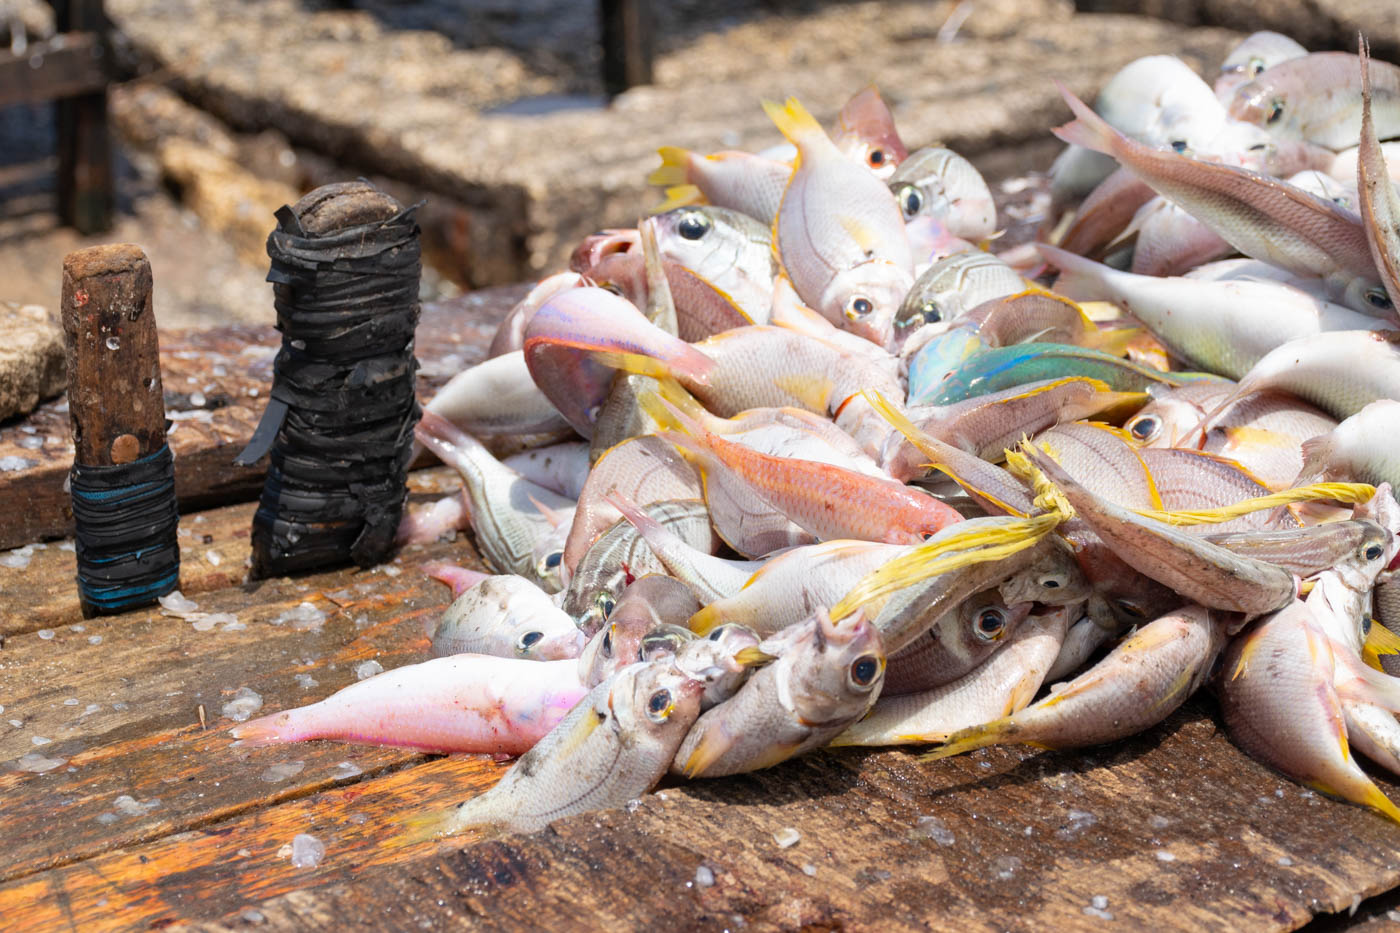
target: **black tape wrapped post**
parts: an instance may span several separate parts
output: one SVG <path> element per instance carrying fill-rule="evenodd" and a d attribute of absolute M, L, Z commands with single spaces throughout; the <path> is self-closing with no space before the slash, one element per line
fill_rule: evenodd
<path fill-rule="evenodd" d="M 118 612 L 147 604 L 177 587 L 179 571 L 178 520 L 173 457 L 165 441 L 166 427 L 156 325 L 153 314 L 151 268 L 141 248 L 130 244 L 110 244 L 74 251 L 64 259 L 61 302 L 67 361 L 69 411 L 76 451 L 70 476 L 80 603 L 85 616 Z"/>
<path fill-rule="evenodd" d="M 366 182 L 325 185 L 277 213 L 278 224 L 267 243 L 282 347 L 276 359 L 270 401 L 256 432 L 237 462 L 248 465 L 270 453 L 267 479 L 252 529 L 253 577 L 265 577 L 353 561 L 364 568 L 382 562 L 390 552 L 406 498 L 406 472 L 413 453 L 413 431 L 420 414 L 415 395 L 414 335 L 419 315 L 420 246 L 415 213 Z"/>

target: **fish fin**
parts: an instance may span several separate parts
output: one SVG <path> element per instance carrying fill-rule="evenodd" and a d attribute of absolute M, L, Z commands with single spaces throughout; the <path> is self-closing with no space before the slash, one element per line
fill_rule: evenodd
<path fill-rule="evenodd" d="M 1338 645 L 1333 652 L 1339 668 L 1334 675 L 1335 688 L 1339 696 L 1359 702 L 1373 704 L 1394 713 L 1400 713 L 1400 679 L 1368 666 L 1361 657 Z"/>
<path fill-rule="evenodd" d="M 1020 678 L 1012 688 L 1007 697 L 1007 701 L 1003 711 L 1003 719 L 1027 707 L 1035 697 L 1043 682 L 1043 671 L 1028 671 Z"/>
<path fill-rule="evenodd" d="M 660 146 L 657 151 L 662 161 L 661 165 L 650 173 L 646 179 L 648 184 L 665 188 L 690 185 L 688 167 L 692 152 L 684 148 L 672 146 Z"/>
<path fill-rule="evenodd" d="M 1096 325 L 1085 337 L 1085 346 L 1116 356 L 1125 357 L 1131 344 L 1147 333 L 1146 327 L 1120 327 L 1104 328 Z"/>
<path fill-rule="evenodd" d="M 1363 651 L 1363 657 L 1373 668 L 1380 670 L 1379 658 L 1383 655 L 1400 654 L 1400 637 L 1378 621 L 1373 620 L 1366 636 Z"/>
<path fill-rule="evenodd" d="M 680 769 L 687 778 L 694 778 L 700 776 L 729 750 L 732 744 L 719 728 L 709 728 L 704 731 L 696 745 Z"/>
<path fill-rule="evenodd" d="M 1316 478 L 1321 476 L 1331 455 L 1332 437 L 1330 431 L 1305 440 L 1301 444 L 1301 450 L 1303 465 L 1299 478 Z"/>
<path fill-rule="evenodd" d="M 541 502 L 534 496 L 527 492 L 526 497 L 535 508 L 539 514 L 543 516 L 552 527 L 557 529 L 566 519 L 559 510 L 550 508 Z"/>
<path fill-rule="evenodd" d="M 679 328 L 676 308 L 657 238 L 654 220 L 647 219 L 639 222 L 637 228 L 643 251 L 645 275 L 647 287 L 647 305 L 644 312 L 650 321 L 673 336 L 678 336 Z"/>
<path fill-rule="evenodd" d="M 642 354 L 605 350 L 592 350 L 589 355 L 604 365 L 630 373 L 659 379 L 673 377 L 671 368 L 664 362 Z"/>
<path fill-rule="evenodd" d="M 1230 505 L 1211 509 L 1168 511 L 1145 509 L 1132 509 L 1139 515 L 1173 525 L 1188 525 L 1220 523 L 1254 512 L 1300 502 L 1319 500 L 1333 500 L 1348 504 L 1357 504 L 1369 501 L 1376 491 L 1374 486 L 1362 483 L 1316 483 L 1239 501 Z"/>
<path fill-rule="evenodd" d="M 691 184 L 685 184 L 665 188 L 666 199 L 651 209 L 652 214 L 659 214 L 681 207 L 707 203 L 706 199 L 698 186 Z"/>
<path fill-rule="evenodd" d="M 425 843 L 443 837 L 460 835 L 472 828 L 475 838 L 484 839 L 496 834 L 500 831 L 482 830 L 481 826 L 475 827 L 459 823 L 456 819 L 460 806 L 432 810 L 426 813 L 408 815 L 402 821 L 403 833 L 397 840 L 391 841 L 390 845 L 412 845 Z"/>
<path fill-rule="evenodd" d="M 829 377 L 821 375 L 798 374 L 773 377 L 773 384 L 799 401 L 804 408 L 819 413 L 826 413 L 834 385 Z"/>
<path fill-rule="evenodd" d="M 770 101 L 762 101 L 763 109 L 786 139 L 799 147 L 798 165 L 793 166 L 795 170 L 801 163 L 801 141 L 813 138 L 813 134 L 826 138 L 825 132 L 813 116 L 794 97 L 789 97 L 783 105 Z"/>
<path fill-rule="evenodd" d="M 735 653 L 732 660 L 746 668 L 760 667 L 777 660 L 776 656 L 766 652 L 755 646 L 748 646 Z"/>
<path fill-rule="evenodd" d="M 925 761 L 938 760 L 1000 743 L 1007 736 L 1009 720 L 1001 719 L 993 722 L 960 730 L 948 737 L 947 741 L 939 748 L 920 756 L 920 760 Z"/>
<path fill-rule="evenodd" d="M 874 255 L 879 245 L 878 239 L 874 233 L 867 225 L 858 219 L 843 215 L 839 220 L 840 225 L 850 238 L 867 255 Z"/>
<path fill-rule="evenodd" d="M 1077 119 L 1051 130 L 1062 141 L 1112 156 L 1120 134 L 1115 130 L 1086 104 L 1056 79 L 1055 85 Z"/>

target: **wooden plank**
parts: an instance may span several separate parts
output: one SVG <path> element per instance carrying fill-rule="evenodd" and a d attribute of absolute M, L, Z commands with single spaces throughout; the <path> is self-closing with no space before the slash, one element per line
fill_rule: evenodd
<path fill-rule="evenodd" d="M 235 467 L 232 460 L 247 442 L 259 420 L 271 382 L 272 362 L 281 339 L 272 327 L 235 326 L 198 331 L 161 332 L 161 357 L 167 415 L 173 422 L 167 438 L 176 458 L 177 493 L 183 512 L 255 498 L 261 489 L 265 467 Z M 66 397 L 45 403 L 25 419 L 0 426 L 0 464 L 20 465 L 19 469 L 0 469 L 0 501 L 27 502 L 28 508 L 0 513 L 0 550 L 71 535 L 72 519 L 63 486 L 73 458 Z M 419 394 L 424 401 L 461 369 L 483 358 L 496 325 L 529 287 L 524 285 L 475 292 L 452 301 L 425 305 L 418 332 Z"/>
<path fill-rule="evenodd" d="M 75 559 L 71 541 L 33 544 L 24 567 L 0 567 L 0 587 L 13 605 L 26 607 L 24 613 L 0 613 L 0 638 L 60 626 L 80 620 L 81 610 L 74 581 Z M 181 553 L 180 591 L 187 597 L 243 585 L 248 575 L 251 518 L 257 503 L 248 503 L 184 516 L 178 534 Z M 410 503 L 414 508 L 460 489 L 461 477 L 453 470 L 442 466 L 415 471 L 409 475 Z"/>
<path fill-rule="evenodd" d="M 0 108 L 23 103 L 30 104 L 44 103 L 59 98 L 89 93 L 105 87 L 107 80 L 102 63 L 102 48 L 96 36 L 90 33 L 69 33 L 30 45 L 22 54 L 0 53 Z"/>
<path fill-rule="evenodd" d="M 104 86 L 93 91 L 59 99 L 55 105 L 58 142 L 58 209 L 62 221 L 86 235 L 104 232 L 111 228 L 115 197 L 110 134 L 108 127 L 106 90 Z M 56 27 L 60 33 L 89 32 L 96 36 L 98 47 L 105 49 L 105 36 L 110 27 L 101 0 L 63 0 L 54 4 Z"/>
<path fill-rule="evenodd" d="M 824 752 L 753 775 L 667 787 L 631 808 L 570 817 L 537 834 L 458 840 L 443 849 L 403 848 L 399 826 L 410 815 L 477 793 L 495 775 L 470 758 L 419 764 L 333 791 L 11 882 L 0 888 L 0 908 L 31 925 L 143 929 L 186 919 L 191 930 L 364 928 L 601 929 L 691 928 L 905 930 L 1090 929 L 1113 920 L 1127 929 L 1285 930 L 1400 881 L 1395 849 L 1400 830 L 1366 811 L 1322 799 L 1248 761 L 1215 728 L 1205 702 L 1195 701 L 1157 730 L 1108 750 L 1070 755 L 1001 748 L 927 765 L 902 752 Z M 297 873 L 272 852 L 299 830 L 321 836 L 328 854 L 317 870 Z M 789 827 L 798 831 L 798 843 L 783 849 L 773 835 Z M 260 893 L 284 892 L 250 911 Z"/>
<path fill-rule="evenodd" d="M 479 567 L 469 544 L 412 546 L 398 562 L 363 572 L 342 571 L 225 589 L 199 599 L 201 611 L 233 613 L 237 621 L 200 632 L 192 622 L 146 610 L 8 638 L 0 663 L 0 761 L 9 763 L 0 773 L 0 792 L 7 804 L 0 813 L 0 879 L 11 879 L 226 818 L 255 806 L 299 796 L 345 779 L 344 760 L 368 774 L 423 757 L 407 751 L 318 743 L 257 749 L 231 749 L 224 706 L 244 688 L 257 692 L 267 713 L 315 701 L 357 680 L 356 666 L 373 660 L 387 669 L 427 657 L 425 627 L 449 602 L 448 590 L 415 569 L 424 558 L 453 559 Z M 305 769 L 273 783 L 264 777 L 270 765 L 302 761 Z M 323 621 L 288 619 L 286 615 L 305 602 L 325 613 Z M 50 768 L 31 754 L 62 762 Z"/>

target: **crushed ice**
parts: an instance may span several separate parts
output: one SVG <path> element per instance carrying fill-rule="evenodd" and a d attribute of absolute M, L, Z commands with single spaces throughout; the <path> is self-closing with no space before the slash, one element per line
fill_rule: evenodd
<path fill-rule="evenodd" d="M 66 759 L 48 757 L 38 752 L 31 752 L 19 758 L 15 764 L 17 770 L 33 773 L 44 773 L 66 764 Z"/>
<path fill-rule="evenodd" d="M 19 570 L 25 569 L 29 566 L 34 550 L 32 544 L 0 554 L 0 567 Z"/>
<path fill-rule="evenodd" d="M 356 665 L 354 670 L 357 680 L 364 680 L 380 673 L 384 670 L 381 664 L 377 661 L 373 660 L 369 660 Z"/>
<path fill-rule="evenodd" d="M 324 844 L 314 836 L 307 834 L 298 834 L 293 839 L 291 850 L 291 863 L 294 868 L 314 868 L 318 866 L 325 854 Z"/>
<path fill-rule="evenodd" d="M 328 615 L 310 602 L 302 602 L 297 607 L 287 610 L 270 620 L 272 625 L 281 625 L 291 622 L 293 630 L 302 631 L 320 631 Z"/>
<path fill-rule="evenodd" d="M 222 715 L 237 722 L 242 722 L 246 721 L 263 706 L 263 700 L 261 695 L 246 687 L 240 687 L 231 700 L 222 706 Z"/>
<path fill-rule="evenodd" d="M 295 776 L 303 771 L 305 767 L 305 762 L 298 760 L 273 764 L 261 773 L 260 780 L 269 783 L 277 783 Z"/>
<path fill-rule="evenodd" d="M 797 844 L 801 838 L 799 831 L 792 827 L 785 827 L 773 833 L 773 837 L 776 844 L 781 848 L 788 848 Z"/>
<path fill-rule="evenodd" d="M 917 822 L 918 830 L 941 846 L 952 846 L 955 841 L 954 835 L 943 820 L 936 816 L 926 815 L 918 818 Z"/>

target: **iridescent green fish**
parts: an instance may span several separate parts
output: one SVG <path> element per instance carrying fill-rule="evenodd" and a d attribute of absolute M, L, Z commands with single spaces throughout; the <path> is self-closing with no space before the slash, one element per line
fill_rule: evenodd
<path fill-rule="evenodd" d="M 1175 387 L 1198 378 L 1195 374 L 1160 372 L 1102 351 L 1065 344 L 1045 343 L 1026 343 L 1003 347 L 986 349 L 973 355 L 937 385 L 910 387 L 909 405 L 945 405 L 1024 384 L 1047 379 L 1080 376 L 1101 380 L 1114 391 L 1143 391 L 1153 385 Z"/>

